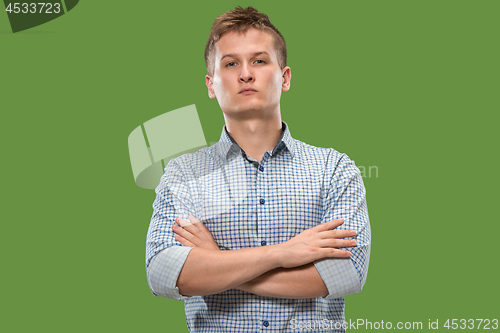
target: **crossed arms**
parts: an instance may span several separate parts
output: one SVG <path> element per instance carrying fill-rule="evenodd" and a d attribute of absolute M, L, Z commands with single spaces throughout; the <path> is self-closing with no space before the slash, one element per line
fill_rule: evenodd
<path fill-rule="evenodd" d="M 233 288 L 242 290 L 263 296 L 287 298 L 304 298 L 323 297 L 327 295 L 328 291 L 319 274 L 312 262 L 319 259 L 328 257 L 345 258 L 350 256 L 350 252 L 341 250 L 339 248 L 356 246 L 356 240 L 343 240 L 342 238 L 353 236 L 357 233 L 353 230 L 332 230 L 344 223 L 343 219 L 331 221 L 306 230 L 286 242 L 276 245 L 230 251 L 221 251 L 207 228 L 196 217 L 190 216 L 193 223 L 177 218 L 172 230 L 176 233 L 175 239 L 186 246 L 194 248 L 189 254 L 177 281 L 180 294 L 187 296 L 214 294 Z M 198 276 L 203 276 L 203 279 L 197 279 Z"/>
<path fill-rule="evenodd" d="M 214 294 L 233 288 L 263 296 L 289 298 L 308 298 L 317 297 L 336 298 L 361 291 L 365 281 L 368 267 L 370 243 L 370 229 L 366 207 L 364 186 L 359 171 L 348 157 L 341 157 L 333 163 L 332 177 L 321 223 L 280 244 L 225 251 L 220 251 L 210 232 L 202 223 L 191 217 L 193 224 L 185 223 L 175 217 L 186 217 L 202 210 L 197 204 L 199 200 L 192 198 L 193 189 L 189 186 L 194 183 L 187 172 L 183 172 L 182 167 L 171 160 L 157 190 L 153 216 L 148 233 L 146 262 L 149 286 L 154 295 L 182 300 L 186 296 Z"/>

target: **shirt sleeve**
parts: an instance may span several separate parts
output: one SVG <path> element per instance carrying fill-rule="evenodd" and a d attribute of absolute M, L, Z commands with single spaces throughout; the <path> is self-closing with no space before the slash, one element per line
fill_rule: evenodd
<path fill-rule="evenodd" d="M 347 229 L 356 231 L 356 236 L 348 238 L 357 240 L 357 246 L 345 249 L 351 252 L 350 258 L 326 258 L 319 260 L 314 263 L 327 288 L 329 293 L 325 298 L 329 299 L 341 297 L 361 291 L 366 280 L 369 262 L 371 234 L 366 201 L 366 193 L 362 178 L 359 170 L 352 161 L 343 153 L 334 164 L 330 185 L 324 205 L 324 214 L 322 222 L 326 222 L 344 217 L 345 223 L 336 229 Z"/>
<path fill-rule="evenodd" d="M 189 253 L 192 248 L 185 246 L 175 240 L 175 235 L 172 230 L 172 226 L 177 217 L 185 219 L 190 215 L 195 215 L 195 209 L 188 184 L 182 175 L 178 165 L 174 160 L 171 160 L 167 166 L 158 186 L 155 191 L 156 193 L 156 198 L 153 204 L 153 213 L 147 235 L 146 246 L 146 268 L 148 284 L 153 295 L 181 300 L 187 298 L 179 294 L 179 291 L 176 284 L 180 272 L 186 260 Z"/>

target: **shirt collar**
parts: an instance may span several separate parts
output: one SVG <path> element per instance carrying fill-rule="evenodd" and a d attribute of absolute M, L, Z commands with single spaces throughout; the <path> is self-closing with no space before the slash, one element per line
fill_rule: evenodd
<path fill-rule="evenodd" d="M 227 160 L 231 154 L 235 152 L 239 152 L 241 149 L 233 138 L 229 134 L 226 129 L 224 125 L 220 139 L 216 146 L 216 150 L 221 157 Z M 285 122 L 282 122 L 282 128 L 284 128 L 283 132 L 279 140 L 276 145 L 271 154 L 272 156 L 279 152 L 282 149 L 287 148 L 293 158 L 294 156 L 294 140 L 291 135 L 287 125 Z"/>

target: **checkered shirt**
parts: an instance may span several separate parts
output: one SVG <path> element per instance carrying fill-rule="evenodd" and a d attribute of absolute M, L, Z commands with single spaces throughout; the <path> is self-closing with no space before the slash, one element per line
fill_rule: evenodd
<path fill-rule="evenodd" d="M 168 164 L 157 188 L 153 214 L 147 236 L 146 267 L 149 286 L 154 295 L 185 301 L 186 321 L 191 332 L 345 332 L 340 324 L 344 322 L 344 296 L 361 291 L 367 276 L 370 248 L 370 229 L 364 185 L 359 170 L 347 156 L 332 149 L 318 148 L 293 139 L 287 125 L 283 123 L 284 131 L 274 150 L 266 152 L 260 162 L 246 155 L 224 128 L 219 142 L 192 154 L 186 154 L 171 160 Z M 286 299 L 260 296 L 236 289 L 230 289 L 214 295 L 186 297 L 179 294 L 176 281 L 191 249 L 176 241 L 171 227 L 176 217 L 186 218 L 193 214 L 207 227 L 222 250 L 235 250 L 283 243 L 307 229 L 335 219 L 344 218 L 346 222 L 337 229 L 356 229 L 357 247 L 347 248 L 352 254 L 350 258 L 332 258 L 317 260 L 314 264 L 330 293 L 325 297 L 302 299 Z"/>

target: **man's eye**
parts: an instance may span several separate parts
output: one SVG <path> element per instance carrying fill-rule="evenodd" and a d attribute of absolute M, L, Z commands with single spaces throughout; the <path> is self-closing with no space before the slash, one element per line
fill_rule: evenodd
<path fill-rule="evenodd" d="M 263 60 L 256 60 L 255 63 L 258 63 L 261 64 L 266 62 Z"/>
<path fill-rule="evenodd" d="M 227 64 L 226 67 L 231 67 L 237 64 L 235 62 L 231 62 Z"/>

